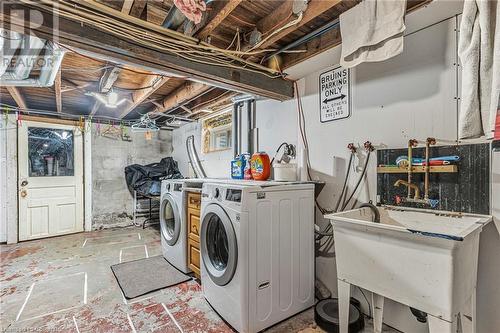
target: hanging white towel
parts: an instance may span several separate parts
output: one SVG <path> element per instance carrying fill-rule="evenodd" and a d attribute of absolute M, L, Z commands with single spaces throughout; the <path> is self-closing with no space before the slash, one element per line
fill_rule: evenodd
<path fill-rule="evenodd" d="M 496 19 L 500 14 L 497 0 L 465 0 L 460 27 L 460 35 L 458 49 L 462 70 L 461 104 L 458 121 L 459 129 L 459 135 L 460 139 L 480 137 L 484 135 L 488 138 L 493 137 L 500 89 L 500 29 Z"/>
<path fill-rule="evenodd" d="M 342 39 L 342 51 L 340 63 L 344 68 L 351 68 L 363 62 L 374 62 L 383 61 L 399 54 L 403 51 L 403 33 L 405 30 L 404 17 L 406 9 L 406 0 L 366 0 L 340 15 L 340 27 Z"/>

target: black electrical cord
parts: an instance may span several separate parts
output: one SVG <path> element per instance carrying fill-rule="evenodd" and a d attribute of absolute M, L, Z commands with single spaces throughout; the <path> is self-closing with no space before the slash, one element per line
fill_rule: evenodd
<path fill-rule="evenodd" d="M 283 146 L 288 145 L 288 143 L 284 142 L 281 144 L 280 145 L 276 151 L 275 154 L 272 159 L 270 163 L 271 165 L 272 166 L 275 159 L 279 151 Z"/>

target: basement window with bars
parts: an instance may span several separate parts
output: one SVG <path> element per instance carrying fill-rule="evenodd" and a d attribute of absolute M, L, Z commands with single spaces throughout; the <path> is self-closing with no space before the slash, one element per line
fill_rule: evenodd
<path fill-rule="evenodd" d="M 232 116 L 231 112 L 227 112 L 204 120 L 202 123 L 202 131 L 203 153 L 207 153 L 219 151 L 228 150 L 232 148 Z"/>

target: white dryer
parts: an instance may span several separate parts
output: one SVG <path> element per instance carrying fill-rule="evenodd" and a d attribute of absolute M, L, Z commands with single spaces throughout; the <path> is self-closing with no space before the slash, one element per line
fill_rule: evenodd
<path fill-rule="evenodd" d="M 239 332 L 258 332 L 314 305 L 314 184 L 288 184 L 269 182 L 228 181 L 204 184 L 202 194 L 200 242 L 201 248 L 201 279 L 204 296 L 218 314 Z"/>
<path fill-rule="evenodd" d="M 191 272 L 188 266 L 187 253 L 187 229 L 185 205 L 185 194 L 183 190 L 184 179 L 176 179 L 174 180 L 166 180 L 162 181 L 160 208 L 160 217 L 161 239 L 162 252 L 165 259 L 171 264 L 181 271 L 187 273 Z"/>

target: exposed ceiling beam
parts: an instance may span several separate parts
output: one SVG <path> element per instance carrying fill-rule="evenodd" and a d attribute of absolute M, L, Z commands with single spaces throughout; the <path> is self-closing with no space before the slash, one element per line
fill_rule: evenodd
<path fill-rule="evenodd" d="M 107 68 L 103 74 L 100 80 L 99 87 L 99 93 L 105 94 L 109 92 L 114 84 L 117 80 L 119 76 L 121 69 L 117 67 L 113 67 L 111 68 Z M 92 116 L 98 111 L 102 103 L 96 99 L 91 110 L 89 115 Z"/>
<path fill-rule="evenodd" d="M 142 13 L 144 10 L 146 6 L 147 2 L 146 0 L 134 0 L 131 8 L 129 12 L 130 15 L 135 17 L 140 18 Z"/>
<path fill-rule="evenodd" d="M 14 86 L 6 86 L 7 89 L 10 94 L 16 103 L 18 107 L 25 110 L 27 109 L 27 105 L 25 100 L 21 93 L 20 93 L 19 89 Z"/>
<path fill-rule="evenodd" d="M 311 0 L 308 4 L 301 21 L 296 24 L 273 35 L 259 47 L 263 49 L 267 48 L 284 37 L 307 24 L 318 16 L 342 2 L 342 0 Z M 281 16 L 290 14 L 289 9 L 291 12 L 291 5 L 293 5 L 293 1 L 287 1 L 282 5 L 281 5 L 277 11 L 270 14 L 261 20 L 257 25 L 261 27 L 261 29 L 275 29 L 279 27 L 273 27 L 276 22 L 280 22 L 277 14 Z M 269 30 L 264 30 L 263 33 L 269 32 Z"/>
<path fill-rule="evenodd" d="M 168 113 L 172 111 L 176 108 L 180 106 L 194 98 L 206 92 L 213 88 L 204 84 L 196 82 L 186 82 L 169 95 L 165 97 L 161 103 L 162 107 L 156 107 L 155 112 L 161 112 Z"/>
<path fill-rule="evenodd" d="M 121 119 L 125 117 L 133 111 L 137 107 L 142 103 L 150 96 L 160 88 L 167 82 L 171 79 L 169 77 L 155 76 L 150 75 L 143 82 L 142 86 L 151 88 L 134 91 L 132 98 L 132 103 L 126 106 L 122 112 L 119 117 Z"/>
<path fill-rule="evenodd" d="M 123 6 L 122 7 L 121 12 L 127 15 L 129 15 L 131 10 L 134 3 L 134 0 L 124 0 Z"/>
<path fill-rule="evenodd" d="M 146 17 L 147 21 L 158 25 L 162 25 L 167 17 L 168 13 L 165 8 L 162 7 L 154 4 L 155 3 L 148 3 L 147 6 L 147 13 Z"/>
<path fill-rule="evenodd" d="M 237 95 L 239 94 L 237 92 L 229 91 L 224 91 L 218 96 L 208 101 L 200 103 L 200 104 L 195 107 L 191 110 L 192 112 L 189 116 L 191 117 L 204 112 L 210 112 L 210 110 L 215 108 L 216 109 L 222 105 L 224 105 L 228 103 L 231 103 L 231 99 Z"/>
<path fill-rule="evenodd" d="M 199 38 L 203 40 L 207 38 L 231 13 L 243 0 L 229 0 L 221 10 L 217 12 L 217 13 L 199 33 L 197 34 Z"/>
<path fill-rule="evenodd" d="M 62 92 L 61 88 L 62 84 L 61 79 L 61 70 L 59 67 L 58 73 L 56 76 L 54 83 L 55 96 L 57 112 L 60 113 L 62 113 Z"/>
<path fill-rule="evenodd" d="M 294 97 L 293 82 L 282 78 L 272 78 L 262 72 L 249 71 L 243 68 L 225 67 L 189 60 L 152 47 L 144 47 L 140 40 L 134 39 L 124 35 L 110 34 L 93 25 L 83 24 L 76 19 L 62 16 L 58 16 L 59 28 L 56 37 L 50 23 L 55 20 L 51 11 L 40 10 L 42 24 L 29 29 L 30 33 L 46 39 L 51 40 L 57 37 L 60 43 L 76 48 L 99 59 L 106 58 L 111 61 L 130 65 L 146 70 L 159 72 L 168 75 L 175 75 L 191 77 L 195 78 L 202 82 L 226 89 L 253 94 L 279 100 L 286 100 Z M 156 33 L 165 34 L 167 30 L 154 24 L 125 15 L 118 11 L 95 2 L 86 0 L 81 3 L 89 8 L 105 15 L 113 25 L 113 19 L 122 24 L 131 24 Z M 26 22 L 12 16 L 0 15 L 0 21 L 10 24 L 11 30 L 25 32 Z M 38 2 L 29 3 L 20 5 L 8 2 L 5 6 L 6 11 L 17 9 L 36 7 Z"/>

